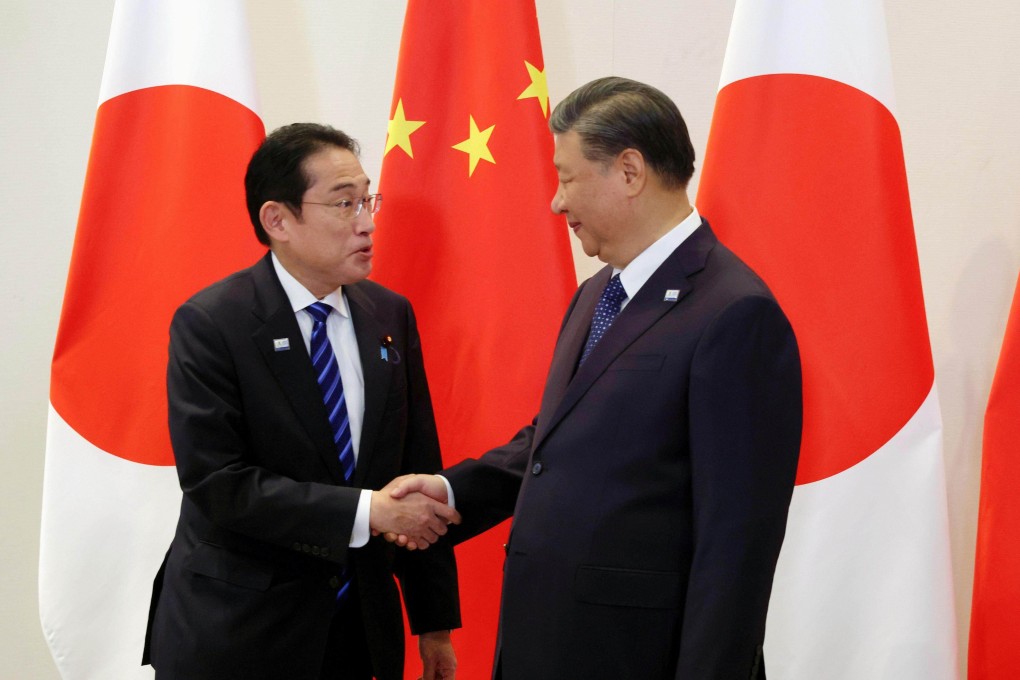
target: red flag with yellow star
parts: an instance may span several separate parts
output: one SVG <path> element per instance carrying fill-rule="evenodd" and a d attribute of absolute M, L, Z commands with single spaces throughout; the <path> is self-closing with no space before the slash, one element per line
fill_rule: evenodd
<path fill-rule="evenodd" d="M 443 3 L 408 0 L 380 185 L 385 205 L 377 218 L 375 280 L 408 296 L 417 314 L 445 464 L 450 465 L 504 443 L 536 414 L 558 327 L 576 283 L 565 222 L 549 211 L 557 179 L 552 165 L 553 141 L 547 126 L 548 97 L 534 1 L 503 3 L 480 0 Z M 458 547 L 464 629 L 454 635 L 461 678 L 487 678 L 494 648 L 506 530 L 504 525 Z M 408 653 L 408 677 L 415 677 L 415 654 Z"/>

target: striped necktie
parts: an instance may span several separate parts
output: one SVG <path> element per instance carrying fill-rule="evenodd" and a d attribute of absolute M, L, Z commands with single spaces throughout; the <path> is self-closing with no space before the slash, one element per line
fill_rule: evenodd
<path fill-rule="evenodd" d="M 313 320 L 313 326 L 310 343 L 310 350 L 312 362 L 323 397 L 329 419 L 338 456 L 346 481 L 350 482 L 355 466 L 355 462 L 349 420 L 338 363 L 327 335 L 326 319 L 333 308 L 326 303 L 316 302 L 305 308 Z"/>

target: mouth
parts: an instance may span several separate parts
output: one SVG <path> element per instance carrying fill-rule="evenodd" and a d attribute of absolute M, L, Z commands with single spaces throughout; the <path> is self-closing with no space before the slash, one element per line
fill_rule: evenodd
<path fill-rule="evenodd" d="M 367 258 L 371 258 L 373 255 L 373 246 L 370 242 L 369 244 L 362 248 L 357 250 L 355 254 L 360 255 Z"/>
<path fill-rule="evenodd" d="M 576 234 L 581 226 L 581 222 L 574 222 L 568 220 L 567 224 L 570 229 Z"/>

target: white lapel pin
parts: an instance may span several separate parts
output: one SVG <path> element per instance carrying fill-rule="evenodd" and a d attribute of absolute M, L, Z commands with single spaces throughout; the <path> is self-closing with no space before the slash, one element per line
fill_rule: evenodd
<path fill-rule="evenodd" d="M 273 340 L 274 347 L 274 351 L 278 352 L 282 351 L 286 351 L 290 349 L 289 338 L 278 338 Z"/>
<path fill-rule="evenodd" d="M 669 302 L 674 302 L 678 300 L 679 294 L 679 289 L 669 289 L 665 291 L 664 301 Z"/>

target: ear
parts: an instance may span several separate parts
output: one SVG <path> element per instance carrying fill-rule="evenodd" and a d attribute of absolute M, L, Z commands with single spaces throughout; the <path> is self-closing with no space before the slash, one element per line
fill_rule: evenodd
<path fill-rule="evenodd" d="M 617 157 L 617 164 L 623 174 L 625 185 L 625 190 L 628 196 L 635 196 L 641 193 L 647 181 L 647 167 L 642 154 L 636 149 L 629 148 L 622 151 Z"/>
<path fill-rule="evenodd" d="M 288 220 L 293 220 L 294 216 L 282 203 L 275 201 L 268 201 L 260 207 L 259 215 L 260 221 L 263 228 L 271 240 L 284 242 L 289 240 Z"/>

